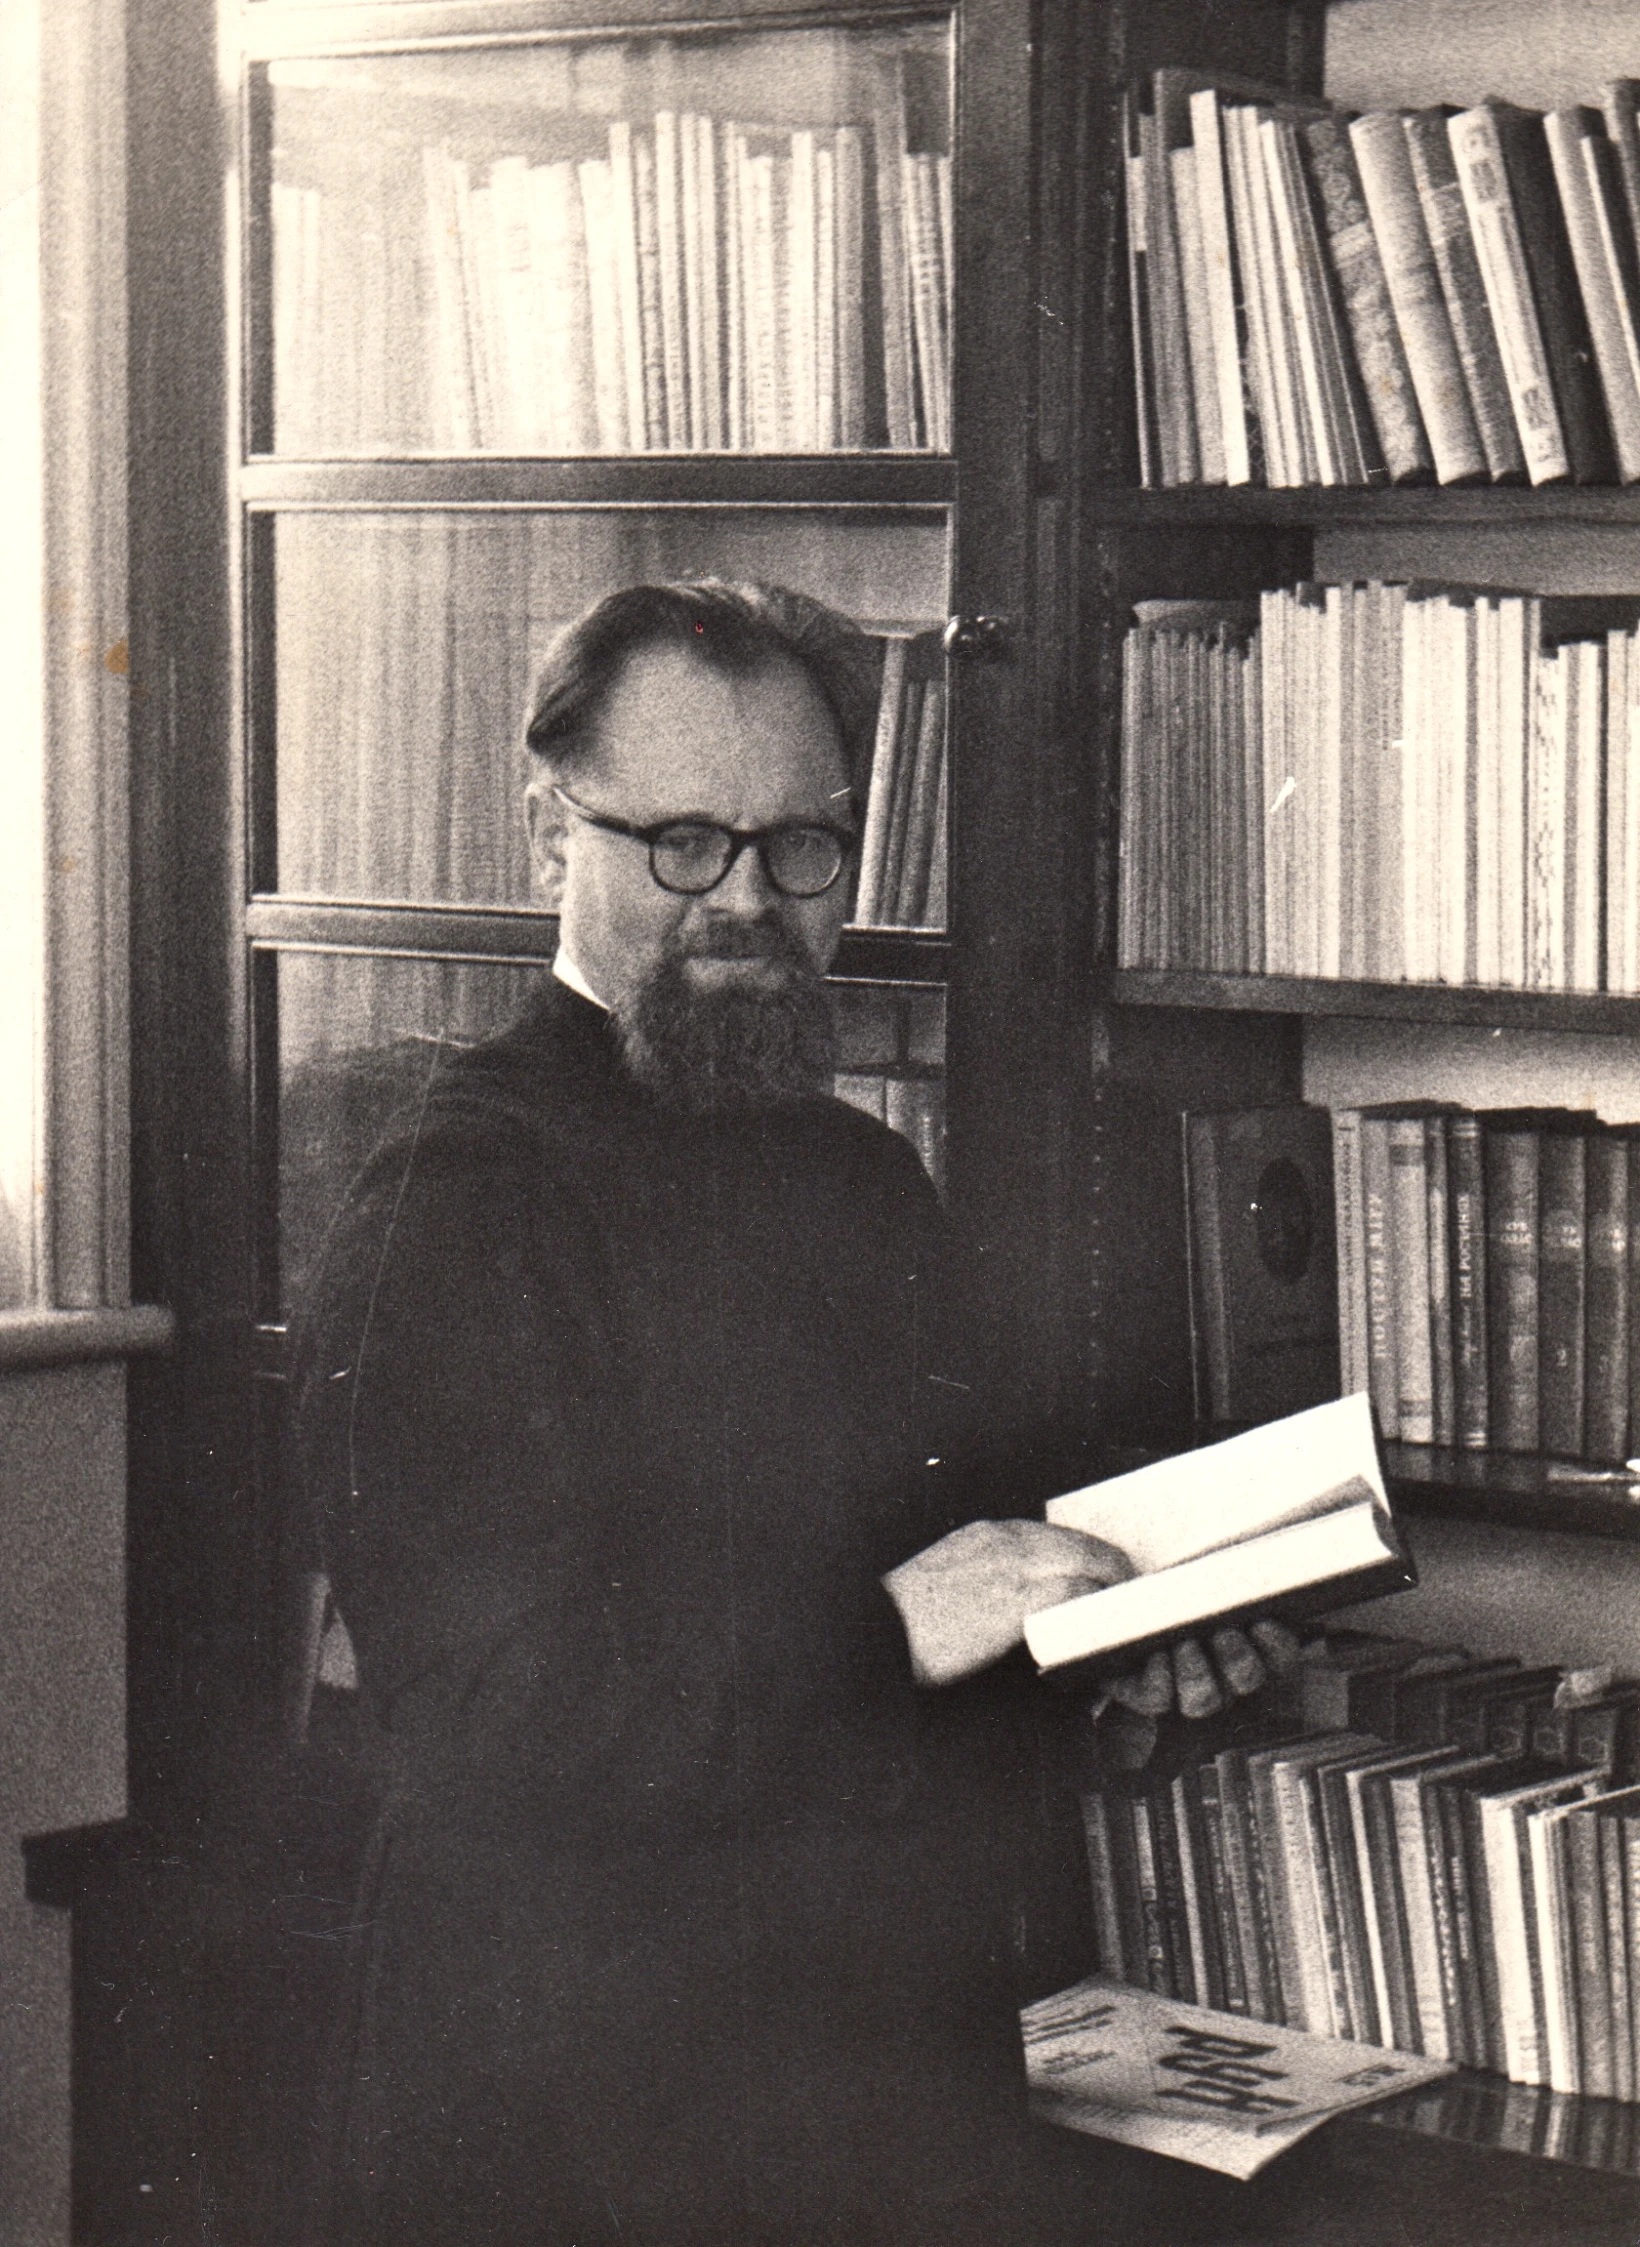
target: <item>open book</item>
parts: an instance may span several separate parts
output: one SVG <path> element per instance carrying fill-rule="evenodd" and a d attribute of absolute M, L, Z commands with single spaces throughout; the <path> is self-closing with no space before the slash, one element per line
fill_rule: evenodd
<path fill-rule="evenodd" d="M 1041 1611 L 1025 1621 L 1026 1646 L 1044 1672 L 1075 1664 L 1126 1669 L 1154 1645 L 1187 1632 L 1268 1613 L 1292 1620 L 1411 1585 L 1416 1574 L 1392 1522 L 1368 1397 L 1362 1393 L 1312 1408 L 1240 1435 L 1058 1497 L 1046 1509 L 1048 1521 L 1097 1535 L 1124 1550 L 1138 1571 L 1134 1578 Z"/>

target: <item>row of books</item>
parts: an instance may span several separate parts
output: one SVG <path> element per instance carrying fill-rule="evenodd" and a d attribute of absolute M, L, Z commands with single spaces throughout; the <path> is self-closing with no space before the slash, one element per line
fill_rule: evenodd
<path fill-rule="evenodd" d="M 1531 1109 L 1475 1111 L 1410 1105 L 1334 1111 L 1332 1125 L 1337 1231 L 1341 1387 L 1370 1390 L 1382 1434 L 1411 1442 L 1623 1463 L 1640 1444 L 1640 1134 L 1581 1112 Z"/>
<path fill-rule="evenodd" d="M 398 309 L 426 363 L 425 440 L 435 450 L 562 454 L 673 450 L 782 452 L 950 446 L 951 159 L 906 148 L 904 105 L 885 98 L 870 124 L 784 131 L 666 109 L 644 125 L 610 121 L 605 154 L 540 163 L 514 153 L 475 163 L 446 141 L 420 148 L 426 252 L 415 303 Z M 331 324 L 350 285 L 349 207 L 320 187 L 279 180 L 272 189 L 275 388 L 280 450 L 301 450 L 327 427 L 328 402 L 315 393 Z"/>
<path fill-rule="evenodd" d="M 1317 1645 L 1233 1743 L 1185 1749 L 1156 1770 L 1112 1780 L 1083 1799 L 1100 1972 L 1186 2003 L 1490 2069 L 1515 2081 L 1634 2102 L 1640 2029 L 1640 1686 L 1357 1632 L 1340 1632 Z"/>
<path fill-rule="evenodd" d="M 945 927 L 947 910 L 948 757 L 946 743 L 946 691 L 938 633 L 886 638 L 878 721 L 861 848 L 861 867 L 853 919 L 860 925 Z"/>
<path fill-rule="evenodd" d="M 1356 116 L 1273 88 L 1167 68 L 1129 98 L 1126 164 L 1128 254 L 1144 483 L 1342 485 L 1410 480 L 1628 482 L 1640 476 L 1640 160 L 1635 79 L 1605 86 L 1600 110 L 1576 104 L 1544 114 L 1493 99 L 1461 111 L 1439 106 Z"/>
<path fill-rule="evenodd" d="M 1256 603 L 1144 602 L 1125 644 L 1118 945 L 1123 966 L 1570 990 L 1640 990 L 1640 603 L 1373 581 L 1269 591 Z"/>

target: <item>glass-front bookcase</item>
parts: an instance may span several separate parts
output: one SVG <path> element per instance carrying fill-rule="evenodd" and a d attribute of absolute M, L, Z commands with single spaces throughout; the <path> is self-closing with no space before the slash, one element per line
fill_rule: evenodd
<path fill-rule="evenodd" d="M 504 1026 L 550 967 L 557 927 L 534 895 L 522 813 L 522 722 L 535 665 L 556 628 L 624 583 L 705 576 L 791 585 L 856 617 L 878 646 L 882 692 L 852 916 L 834 976 L 839 1093 L 906 1134 L 941 1190 L 979 1210 L 987 1128 L 947 1100 L 950 1030 L 961 1048 L 960 931 L 999 889 L 975 793 L 1001 739 L 1025 757 L 1024 669 L 995 656 L 1024 620 L 1031 327 L 1007 307 L 1023 268 L 982 290 L 970 247 L 1029 204 L 1029 46 L 1009 0 L 911 8 L 602 9 L 589 29 L 556 0 L 408 0 L 390 7 L 246 0 L 221 16 L 233 153 L 228 230 L 234 686 L 243 835 L 242 1021 L 248 1131 L 246 1252 L 264 1537 L 283 1671 L 315 1619 L 299 1527 L 281 1517 L 278 1458 L 288 1321 L 333 1210 L 385 1121 L 445 1050 Z M 989 661 L 952 663 L 950 618 L 1005 618 L 955 632 Z M 987 1047 L 985 985 L 982 967 L 967 1034 Z"/>

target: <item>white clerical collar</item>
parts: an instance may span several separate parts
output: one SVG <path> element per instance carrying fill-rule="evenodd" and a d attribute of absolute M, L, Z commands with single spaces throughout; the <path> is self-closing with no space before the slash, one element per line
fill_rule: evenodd
<path fill-rule="evenodd" d="M 576 994 L 607 1013 L 608 1008 L 592 989 L 575 963 L 561 944 L 551 965 L 554 976 Z"/>

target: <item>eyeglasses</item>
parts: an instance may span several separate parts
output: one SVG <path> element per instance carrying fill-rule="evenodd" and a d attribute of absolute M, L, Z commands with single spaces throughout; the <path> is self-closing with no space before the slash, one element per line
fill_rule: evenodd
<path fill-rule="evenodd" d="M 821 823 L 792 823 L 744 831 L 702 820 L 678 818 L 643 827 L 588 808 L 555 784 L 553 792 L 584 823 L 647 845 L 651 875 L 659 887 L 674 894 L 703 895 L 719 886 L 747 847 L 755 848 L 770 886 L 783 896 L 802 900 L 819 896 L 836 884 L 857 841 L 853 833 Z"/>

